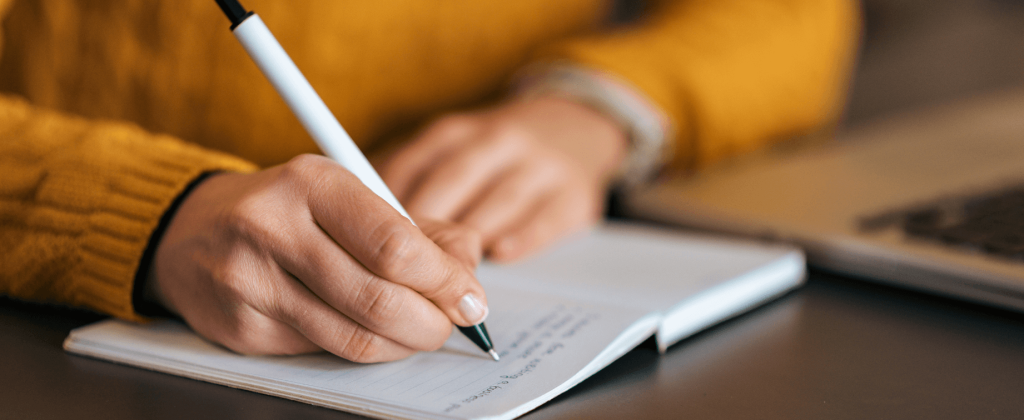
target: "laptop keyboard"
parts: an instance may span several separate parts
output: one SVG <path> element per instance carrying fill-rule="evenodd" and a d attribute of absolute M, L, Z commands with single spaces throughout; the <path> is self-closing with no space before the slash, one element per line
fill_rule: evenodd
<path fill-rule="evenodd" d="M 1024 262 L 1024 184 L 978 196 L 945 200 L 928 206 L 888 213 L 862 220 L 861 228 L 868 231 L 895 226 L 899 226 L 910 237 L 936 242 Z"/>

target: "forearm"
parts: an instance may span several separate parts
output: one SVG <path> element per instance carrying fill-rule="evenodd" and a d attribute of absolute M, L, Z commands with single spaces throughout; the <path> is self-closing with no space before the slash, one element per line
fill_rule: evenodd
<path fill-rule="evenodd" d="M 0 96 L 0 134 L 4 139 L 0 159 L 0 246 L 4 251 L 0 259 L 0 294 L 21 299 L 83 307 L 129 319 L 138 318 L 132 303 L 133 282 L 149 238 L 170 204 L 190 182 L 202 173 L 216 170 L 249 171 L 256 168 L 242 160 L 196 147 L 166 136 L 149 134 L 130 124 L 91 121 L 34 107 L 18 99 Z"/>
<path fill-rule="evenodd" d="M 648 19 L 616 32 L 569 40 L 543 49 L 536 60 L 540 63 L 564 63 L 606 73 L 638 92 L 667 116 L 674 136 L 669 139 L 672 153 L 666 160 L 678 168 L 700 167 L 728 156 L 753 149 L 771 141 L 817 129 L 834 121 L 840 110 L 856 43 L 858 14 L 854 3 L 847 0 L 810 1 L 738 1 L 686 1 L 664 2 L 655 7 Z"/>

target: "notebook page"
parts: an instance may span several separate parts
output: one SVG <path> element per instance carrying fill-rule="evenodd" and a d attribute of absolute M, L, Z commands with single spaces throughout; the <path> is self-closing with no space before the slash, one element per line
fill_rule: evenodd
<path fill-rule="evenodd" d="M 697 294 L 799 253 L 795 249 L 785 246 L 760 244 L 755 242 L 688 233 L 675 232 L 642 225 L 612 222 L 597 226 L 538 255 L 513 264 L 500 265 L 484 262 L 477 270 L 478 276 L 513 287 L 576 299 L 631 307 L 647 311 L 666 311 Z"/>
<path fill-rule="evenodd" d="M 657 321 L 636 323 L 644 316 L 642 312 L 605 305 L 580 302 L 501 287 L 493 284 L 487 286 L 491 314 L 486 322 L 502 360 L 496 363 L 456 331 L 441 351 L 418 354 L 397 362 L 368 365 L 355 364 L 327 354 L 287 357 L 245 357 L 230 352 L 203 340 L 179 323 L 170 321 L 145 325 L 108 321 L 73 331 L 64 346 L 70 351 L 152 369 L 376 417 L 425 418 L 473 418 L 520 414 L 558 395 L 550 392 L 571 379 L 624 332 L 634 335 L 619 353 L 627 350 L 652 332 Z"/>

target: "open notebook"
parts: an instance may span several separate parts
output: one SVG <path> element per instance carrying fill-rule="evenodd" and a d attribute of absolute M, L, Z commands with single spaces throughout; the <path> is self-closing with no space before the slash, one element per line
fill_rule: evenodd
<path fill-rule="evenodd" d="M 488 294 L 490 313 L 487 324 L 502 361 L 496 363 L 456 331 L 440 351 L 417 354 L 401 361 L 368 365 L 351 363 L 328 354 L 282 357 L 243 357 L 203 340 L 177 321 L 165 321 L 142 325 L 110 320 L 73 330 L 64 345 L 67 351 L 149 369 L 379 418 L 453 419 L 476 418 L 511 419 L 530 411 L 585 379 L 655 334 L 659 349 L 767 301 L 801 284 L 805 273 L 803 254 L 791 248 L 663 232 L 638 226 L 610 224 L 595 229 L 524 263 L 506 266 L 483 265 L 477 273 Z"/>

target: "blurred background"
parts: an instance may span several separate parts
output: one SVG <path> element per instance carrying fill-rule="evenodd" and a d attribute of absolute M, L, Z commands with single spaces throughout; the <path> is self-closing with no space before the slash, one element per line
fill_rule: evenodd
<path fill-rule="evenodd" d="M 1001 90 L 1014 86 L 1024 86 L 1024 0 L 868 0 L 861 2 L 865 25 L 859 60 L 842 126 L 851 127 L 876 117 Z"/>

